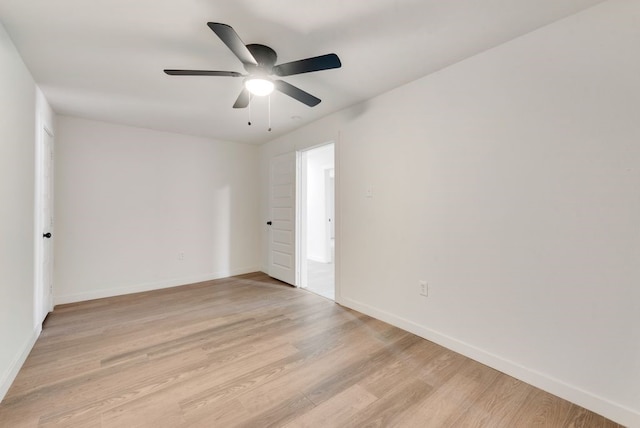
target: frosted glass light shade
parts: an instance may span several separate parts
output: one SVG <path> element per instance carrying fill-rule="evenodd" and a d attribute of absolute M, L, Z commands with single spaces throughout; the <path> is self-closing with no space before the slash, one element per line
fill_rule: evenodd
<path fill-rule="evenodd" d="M 254 95 L 259 96 L 264 96 L 268 95 L 273 92 L 274 88 L 274 83 L 270 80 L 262 78 L 250 78 L 245 81 L 244 84 L 247 90 Z"/>

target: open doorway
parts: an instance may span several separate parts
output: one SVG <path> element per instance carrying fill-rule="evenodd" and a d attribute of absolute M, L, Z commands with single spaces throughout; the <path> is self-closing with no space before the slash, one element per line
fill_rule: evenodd
<path fill-rule="evenodd" d="M 299 225 L 300 239 L 299 243 L 300 277 L 299 285 L 310 291 L 335 301 L 335 220 L 334 216 L 335 192 L 334 143 L 329 143 L 324 145 L 300 152 L 299 161 L 300 168 L 299 185 Z"/>

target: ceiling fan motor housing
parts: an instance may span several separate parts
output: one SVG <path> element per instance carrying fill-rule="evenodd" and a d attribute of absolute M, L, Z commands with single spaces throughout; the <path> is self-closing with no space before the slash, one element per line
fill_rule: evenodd
<path fill-rule="evenodd" d="M 272 69 L 277 60 L 277 54 L 273 49 L 267 46 L 259 44 L 250 44 L 246 46 L 259 65 L 255 65 L 246 63 L 243 64 L 246 71 L 251 74 L 258 74 L 263 73 L 266 75 L 272 74 Z"/>

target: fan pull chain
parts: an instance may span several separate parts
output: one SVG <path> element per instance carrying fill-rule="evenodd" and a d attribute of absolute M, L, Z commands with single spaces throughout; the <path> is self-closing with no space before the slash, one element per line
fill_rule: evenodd
<path fill-rule="evenodd" d="M 268 130 L 270 133 L 272 129 L 271 126 L 271 103 L 270 94 L 268 97 Z"/>
<path fill-rule="evenodd" d="M 249 116 L 248 125 L 251 126 L 251 102 L 252 98 L 253 97 L 249 96 L 249 100 L 248 107 Z"/>

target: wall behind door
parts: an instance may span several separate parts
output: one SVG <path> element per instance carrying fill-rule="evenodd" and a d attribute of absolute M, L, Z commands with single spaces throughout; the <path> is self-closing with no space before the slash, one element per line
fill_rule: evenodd
<path fill-rule="evenodd" d="M 257 240 L 258 232 L 257 147 L 190 136 L 160 132 L 63 116 L 59 120 L 56 167 L 56 237 L 55 302 L 62 303 L 182 284 L 254 271 L 258 268 Z"/>

